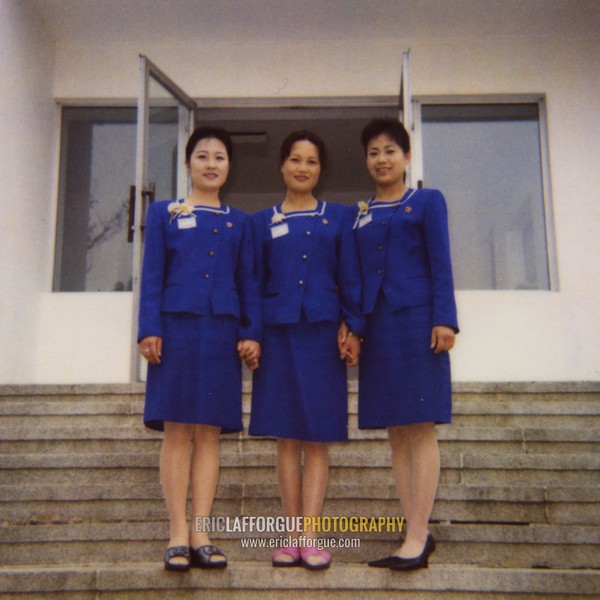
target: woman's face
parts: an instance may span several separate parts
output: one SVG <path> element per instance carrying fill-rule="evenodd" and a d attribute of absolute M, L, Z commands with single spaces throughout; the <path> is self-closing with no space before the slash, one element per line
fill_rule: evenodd
<path fill-rule="evenodd" d="M 215 138 L 202 138 L 196 145 L 190 157 L 190 161 L 187 165 L 194 189 L 201 191 L 214 191 L 220 189 L 226 181 L 230 167 L 230 163 L 225 145 L 219 140 Z"/>
<path fill-rule="evenodd" d="M 366 159 L 367 169 L 377 185 L 385 187 L 397 184 L 403 181 L 405 171 L 410 159 L 410 153 L 405 153 L 395 140 L 386 134 L 381 135 L 370 140 L 367 146 Z"/>
<path fill-rule="evenodd" d="M 280 168 L 285 183 L 290 191 L 298 193 L 309 193 L 317 185 L 321 169 L 319 154 L 318 148 L 311 142 L 307 140 L 301 140 L 293 144 L 289 155 Z"/>

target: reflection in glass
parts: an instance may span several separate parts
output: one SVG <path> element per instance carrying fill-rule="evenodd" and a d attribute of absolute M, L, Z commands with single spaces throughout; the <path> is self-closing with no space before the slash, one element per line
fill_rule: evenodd
<path fill-rule="evenodd" d="M 135 176 L 136 108 L 80 108 L 64 107 L 62 115 L 61 158 L 55 260 L 54 291 L 130 291 L 132 287 L 132 245 L 127 242 L 129 191 Z M 170 107 L 151 108 L 149 171 L 151 179 L 157 183 L 157 199 L 168 199 L 173 197 L 176 181 L 175 170 L 177 138 L 177 109 Z"/>
<path fill-rule="evenodd" d="M 426 187 L 442 189 L 448 203 L 451 243 L 456 289 L 549 289 L 549 281 L 540 144 L 540 127 L 537 104 L 508 104 L 504 105 L 423 105 L 422 112 L 424 179 Z"/>

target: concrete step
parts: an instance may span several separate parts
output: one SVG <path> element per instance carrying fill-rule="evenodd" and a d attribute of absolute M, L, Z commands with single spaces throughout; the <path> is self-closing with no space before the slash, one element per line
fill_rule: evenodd
<path fill-rule="evenodd" d="M 510 434 L 496 441 L 491 436 L 473 435 L 473 428 L 468 428 L 463 439 L 440 439 L 439 443 L 443 459 L 467 452 L 481 454 L 513 454 L 526 453 L 587 455 L 600 453 L 600 448 L 585 435 L 571 437 L 571 441 L 552 441 L 553 432 L 545 429 L 547 437 L 541 441 L 529 439 L 525 442 L 517 436 Z M 121 439 L 95 439 L 82 437 L 78 439 L 43 439 L 43 434 L 28 440 L 6 440 L 1 437 L 4 433 L 0 426 L 0 455 L 41 454 L 110 454 L 114 453 L 131 454 L 158 454 L 162 438 L 160 434 L 150 437 L 145 434 L 137 438 L 133 436 Z M 254 438 L 244 435 L 227 435 L 221 437 L 221 452 L 250 452 L 275 453 L 275 441 L 268 438 Z M 389 453 L 389 446 L 385 432 L 357 439 L 351 430 L 349 442 L 341 444 L 330 444 L 330 451 Z M 438 431 L 439 437 L 446 437 L 441 431 L 448 426 L 439 426 Z M 560 430 L 556 430 L 556 437 L 561 436 Z"/>
<path fill-rule="evenodd" d="M 318 597 L 339 598 L 354 596 L 358 593 L 369 598 L 387 598 L 391 595 L 400 598 L 478 598 L 491 593 L 496 597 L 526 598 L 537 597 L 562 599 L 596 597 L 600 584 L 600 573 L 596 571 L 563 569 L 550 571 L 541 569 L 490 568 L 467 565 L 433 565 L 428 569 L 410 573 L 398 573 L 383 569 L 372 569 L 363 565 L 334 563 L 328 571 L 312 572 L 302 569 L 274 569 L 266 562 L 243 561 L 231 563 L 227 569 L 215 571 L 194 570 L 184 574 L 166 573 L 159 563 L 125 563 L 98 565 L 76 565 L 47 568 L 39 567 L 10 567 L 0 569 L 0 593 L 9 594 L 26 590 L 28 598 L 41 597 L 45 593 L 59 593 L 61 598 L 69 598 L 69 594 L 95 593 L 102 597 L 125 597 L 164 598 L 176 593 L 178 598 L 197 597 L 199 589 L 210 590 L 211 597 L 242 598 L 246 597 L 291 598 L 306 597 L 307 592 Z"/>
<path fill-rule="evenodd" d="M 482 398 L 489 402 L 512 400 L 525 400 L 529 403 L 538 401 L 597 400 L 600 392 L 600 381 L 531 382 L 482 382 L 452 382 L 453 395 L 470 401 Z M 58 398 L 75 401 L 102 398 L 122 399 L 127 398 L 139 399 L 144 395 L 145 383 L 125 383 L 123 384 L 97 384 L 5 385 L 0 385 L 0 396 L 8 400 L 25 400 L 32 397 L 52 400 Z M 358 389 L 357 381 L 351 379 L 348 383 L 350 397 L 356 394 Z M 243 393 L 251 393 L 251 381 L 247 380 L 243 382 Z"/>
<path fill-rule="evenodd" d="M 592 471 L 600 469 L 600 454 L 536 454 L 532 453 L 498 454 L 491 453 L 483 454 L 466 451 L 459 454 L 452 453 L 449 449 L 442 449 L 442 458 L 446 467 L 450 469 L 495 470 L 568 471 Z M 25 454 L 0 454 L 0 470 L 13 471 L 22 471 L 30 469 L 50 469 L 53 474 L 62 469 L 111 468 L 152 468 L 158 465 L 158 453 L 61 453 L 48 452 Z M 370 444 L 366 444 L 358 451 L 353 443 L 346 445 L 332 445 L 329 454 L 330 466 L 340 468 L 352 468 L 391 467 L 390 457 L 386 446 L 383 452 L 377 450 Z M 221 451 L 221 466 L 226 468 L 242 466 L 251 467 L 274 467 L 276 462 L 275 444 L 267 450 L 242 448 L 231 446 Z"/>
<path fill-rule="evenodd" d="M 91 386 L 0 386 L 0 500 L 3 542 L 0 552 L 0 594 L 4 597 L 53 595 L 62 598 L 195 596 L 198 586 L 209 588 L 216 597 L 298 597 L 310 588 L 320 597 L 341 597 L 361 591 L 371 597 L 478 598 L 494 589 L 494 598 L 593 597 L 600 572 L 600 514 L 597 510 L 600 457 L 600 384 L 456 384 L 453 425 L 438 427 L 443 469 L 431 527 L 439 543 L 429 571 L 411 574 L 382 573 L 358 563 L 389 553 L 397 545 L 397 533 L 360 533 L 360 547 L 336 548 L 333 569 L 316 576 L 301 569 L 283 572 L 269 568 L 269 548 L 243 548 L 239 533 L 217 533 L 212 538 L 229 554 L 232 564 L 224 574 L 191 573 L 179 578 L 163 571 L 160 559 L 166 543 L 167 521 L 157 470 L 161 433 L 147 431 L 142 425 L 143 385 Z M 397 516 L 399 510 L 390 467 L 389 449 L 385 431 L 356 430 L 356 385 L 351 383 L 349 399 L 351 443 L 331 445 L 331 475 L 324 516 Z M 223 437 L 221 477 L 213 514 L 234 518 L 243 515 L 280 516 L 281 508 L 275 473 L 275 441 L 241 434 Z M 249 383 L 244 383 L 245 422 L 250 408 Z"/>
<path fill-rule="evenodd" d="M 534 568 L 600 568 L 600 527 L 566 527 L 542 525 L 456 524 L 432 524 L 431 529 L 436 539 L 437 549 L 430 561 L 435 564 L 471 564 L 480 566 Z M 141 523 L 66 524 L 7 527 L 4 531 L 4 541 L 0 549 L 0 562 L 5 565 L 92 563 L 159 561 L 167 542 L 167 522 L 158 520 Z M 394 552 L 398 544 L 398 534 L 331 533 L 320 536 L 329 543 L 337 545 L 332 551 L 339 562 L 362 562 Z M 268 561 L 270 556 L 269 546 L 277 547 L 288 537 L 284 534 L 262 533 L 221 533 L 213 535 L 212 539 L 232 560 L 241 561 L 247 560 Z"/>
<path fill-rule="evenodd" d="M 504 412 L 500 413 L 486 413 L 470 412 L 477 409 L 471 407 L 465 408 L 455 403 L 452 426 L 470 428 L 503 427 L 515 429 L 563 429 L 600 428 L 600 414 L 581 413 L 576 415 L 561 413 L 541 415 L 536 413 L 528 414 Z M 124 428 L 129 427 L 137 431 L 142 427 L 142 413 L 98 412 L 68 414 L 57 412 L 67 407 L 60 405 L 52 408 L 56 413 L 2 415 L 2 427 L 6 430 L 17 430 L 22 431 L 30 428 L 34 419 L 38 421 L 43 420 L 44 428 L 52 431 L 54 435 L 62 429 L 69 430 L 94 427 L 105 428 L 111 427 Z M 360 439 L 367 437 L 368 431 L 358 431 L 358 415 L 349 413 L 348 424 L 352 439 Z M 249 415 L 245 414 L 243 419 L 245 431 L 248 431 Z M 107 408 L 98 407 L 99 411 Z"/>
<path fill-rule="evenodd" d="M 479 522 L 581 524 L 600 525 L 600 516 L 597 509 L 597 487 L 496 486 L 457 484 L 440 484 L 433 518 L 440 521 Z M 131 487 L 116 481 L 83 485 L 78 483 L 61 485 L 37 483 L 15 487 L 9 484 L 0 486 L 0 502 L 3 507 L 3 523 L 22 523 L 82 520 L 101 521 L 101 513 L 108 513 L 108 519 L 140 520 L 154 503 L 158 514 L 162 516 L 163 498 L 157 476 L 153 482 Z M 370 487 L 347 482 L 340 484 L 331 483 L 328 488 L 326 509 L 333 515 L 367 514 L 396 515 L 399 510 L 395 489 L 390 477 Z M 245 483 L 219 484 L 215 508 L 228 515 L 242 514 L 276 515 L 280 513 L 278 485 L 274 482 L 254 484 Z M 224 512 L 225 504 L 235 500 L 234 512 Z M 143 513 L 134 512 L 134 504 L 142 500 Z M 95 502 L 101 512 L 95 512 L 91 502 Z M 101 508 L 105 504 L 111 508 Z"/>
<path fill-rule="evenodd" d="M 510 448 L 518 448 L 526 452 L 532 452 L 536 448 L 545 448 L 549 451 L 560 444 L 568 444 L 570 448 L 582 445 L 579 450 L 589 452 L 600 452 L 600 430 L 589 428 L 532 428 L 510 427 L 472 427 L 444 425 L 438 427 L 438 437 L 441 443 L 466 442 L 505 444 Z M 160 440 L 162 433 L 148 430 L 141 425 L 104 427 L 95 427 L 91 425 L 47 427 L 39 422 L 34 425 L 15 427 L 8 426 L 3 423 L 0 427 L 1 440 L 19 442 L 51 442 L 88 440 L 92 441 L 103 440 L 117 441 L 142 440 Z M 386 440 L 386 431 L 359 431 L 349 428 L 350 438 L 357 440 Z M 251 445 L 254 438 L 248 437 L 244 440 L 244 434 L 235 434 L 227 439 L 242 440 Z"/>
<path fill-rule="evenodd" d="M 453 403 L 453 420 L 456 425 L 487 426 L 493 423 L 497 426 L 536 427 L 565 427 L 582 425 L 595 426 L 600 420 L 600 401 L 597 394 L 568 399 L 543 395 L 520 397 L 514 399 L 484 395 L 473 396 L 456 392 Z M 38 396 L 8 397 L 0 395 L 0 413 L 5 421 L 16 427 L 27 421 L 27 417 L 44 417 L 47 426 L 52 427 L 67 425 L 89 425 L 90 418 L 101 423 L 111 419 L 117 425 L 125 423 L 128 416 L 134 423 L 141 418 L 144 403 L 143 394 L 113 394 L 93 396 Z M 355 426 L 358 403 L 356 394 L 350 394 L 348 406 L 351 426 Z M 251 410 L 250 392 L 243 394 L 243 410 L 245 415 L 249 415 Z"/>
<path fill-rule="evenodd" d="M 480 486 L 519 486 L 584 487 L 600 485 L 600 455 L 529 455 L 475 454 L 465 453 L 459 456 L 446 456 L 440 479 L 440 483 Z M 54 486 L 120 483 L 141 485 L 155 483 L 157 476 L 158 456 L 153 454 L 88 454 L 74 455 L 32 454 L 15 456 L 0 455 L 0 466 L 4 486 L 26 486 L 33 482 Z M 348 453 L 331 453 L 330 460 L 330 484 L 357 483 L 364 487 L 391 480 L 388 454 Z M 271 452 L 247 452 L 222 455 L 220 480 L 222 484 L 245 483 L 276 483 L 275 454 Z M 11 501 L 10 495 L 0 500 Z"/>

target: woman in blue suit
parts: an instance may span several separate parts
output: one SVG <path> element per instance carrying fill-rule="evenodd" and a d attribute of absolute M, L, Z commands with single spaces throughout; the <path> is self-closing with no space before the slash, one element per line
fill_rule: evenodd
<path fill-rule="evenodd" d="M 252 229 L 249 215 L 221 203 L 219 193 L 227 178 L 232 155 L 231 141 L 227 132 L 219 128 L 201 127 L 192 134 L 186 146 L 186 163 L 192 183 L 192 191 L 186 199 L 152 203 L 147 212 L 138 335 L 141 353 L 149 361 L 144 416 L 146 427 L 164 431 L 160 460 L 160 475 L 170 520 L 170 541 L 164 559 L 166 570 L 186 571 L 191 567 L 222 568 L 227 565 L 226 556 L 215 546 L 211 545 L 207 532 L 189 528 L 186 515 L 187 490 L 191 486 L 193 517 L 209 517 L 216 491 L 219 469 L 219 434 L 242 431 L 241 372 L 239 353 L 252 369 L 257 367 L 260 353 L 261 319 L 260 299 L 254 271 Z"/>
<path fill-rule="evenodd" d="M 360 258 L 363 286 L 363 308 L 367 321 L 359 373 L 359 427 L 365 429 L 387 428 L 397 489 L 408 526 L 404 542 L 392 556 L 370 562 L 370 566 L 389 567 L 395 570 L 409 570 L 425 567 L 435 545 L 428 528 L 440 472 L 440 458 L 434 424 L 451 421 L 451 391 L 449 351 L 453 346 L 458 329 L 450 255 L 446 204 L 442 193 L 432 189 L 408 189 L 405 182 L 405 171 L 410 158 L 410 140 L 404 126 L 395 119 L 381 119 L 370 122 L 361 133 L 368 171 L 376 183 L 376 196 L 356 206 L 354 226 Z"/>
<path fill-rule="evenodd" d="M 347 440 L 347 381 L 346 364 L 353 365 L 357 363 L 364 322 L 360 309 L 360 274 L 352 226 L 352 212 L 350 207 L 318 201 L 313 192 L 325 163 L 325 148 L 320 138 L 306 130 L 289 134 L 282 144 L 280 167 L 287 190 L 282 203 L 254 214 L 257 267 L 262 291 L 264 328 L 260 369 L 254 372 L 250 434 L 277 437 L 277 470 L 284 511 L 288 517 L 316 517 L 321 515 L 328 478 L 328 457 L 327 442 Z M 303 547 L 292 544 L 273 553 L 272 566 L 303 566 L 309 569 L 323 569 L 329 566 L 332 555 L 315 547 L 314 533 L 306 533 L 311 540 Z M 342 319 L 350 331 L 343 344 L 338 346 L 337 334 Z M 303 470 L 301 464 L 302 451 L 304 455 Z"/>

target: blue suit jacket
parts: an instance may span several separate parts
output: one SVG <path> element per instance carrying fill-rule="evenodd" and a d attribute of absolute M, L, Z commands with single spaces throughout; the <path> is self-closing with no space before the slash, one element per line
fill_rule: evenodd
<path fill-rule="evenodd" d="M 423 305 L 431 305 L 433 310 L 433 325 L 443 325 L 451 327 L 458 331 L 457 317 L 450 254 L 446 202 L 440 191 L 432 189 L 408 190 L 391 216 L 383 217 L 384 209 L 390 204 L 369 202 L 368 212 L 361 215 L 358 205 L 354 207 L 354 225 L 360 258 L 363 283 L 363 308 L 365 315 L 373 312 L 379 293 L 383 294 L 387 307 L 394 310 Z"/>
<path fill-rule="evenodd" d="M 352 229 L 352 209 L 346 205 L 319 202 L 316 211 L 308 218 L 309 224 L 305 213 L 281 213 L 279 206 L 259 211 L 253 217 L 255 236 L 257 265 L 263 297 L 264 325 L 298 323 L 304 313 L 308 322 L 327 321 L 339 322 L 342 318 L 351 330 L 360 333 L 364 333 L 364 318 L 360 310 L 361 284 L 357 251 Z M 274 215 L 280 215 L 274 220 L 283 219 L 280 223 L 273 221 Z"/>
<path fill-rule="evenodd" d="M 195 208 L 192 216 L 172 216 L 168 209 L 170 201 L 159 201 L 151 204 L 148 208 L 145 233 L 145 248 L 142 273 L 138 341 L 147 336 L 161 336 L 161 312 L 182 312 L 199 314 L 231 315 L 240 319 L 239 338 L 260 341 L 262 332 L 260 296 L 254 265 L 254 248 L 250 216 L 234 208 L 222 205 L 221 209 Z"/>

